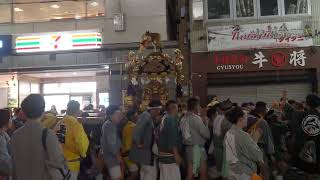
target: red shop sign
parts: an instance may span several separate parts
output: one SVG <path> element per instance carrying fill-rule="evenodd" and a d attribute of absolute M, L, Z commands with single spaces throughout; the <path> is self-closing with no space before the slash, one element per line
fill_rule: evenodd
<path fill-rule="evenodd" d="M 239 64 L 247 64 L 249 60 L 249 56 L 248 55 L 240 54 L 230 54 L 232 55 L 226 54 L 214 54 L 214 63 L 217 65 L 222 65 Z"/>
<path fill-rule="evenodd" d="M 288 55 L 284 53 L 279 51 L 280 52 L 273 53 L 271 56 L 271 62 L 273 66 L 278 68 L 286 66 L 288 61 L 287 61 L 289 56 Z"/>

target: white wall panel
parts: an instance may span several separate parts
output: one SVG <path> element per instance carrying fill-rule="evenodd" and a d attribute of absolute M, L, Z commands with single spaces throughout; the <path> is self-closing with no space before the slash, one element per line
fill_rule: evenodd
<path fill-rule="evenodd" d="M 111 20 L 106 20 L 105 24 L 104 25 L 104 42 L 108 44 L 117 43 L 135 42 L 139 42 L 142 34 L 146 31 L 148 30 L 152 32 L 157 32 L 161 34 L 162 40 L 168 40 L 167 31 L 167 27 L 166 16 L 159 16 L 157 17 L 126 17 L 127 22 L 126 23 L 126 31 L 122 32 L 114 32 L 113 25 L 113 21 Z"/>
<path fill-rule="evenodd" d="M 75 27 L 76 25 L 76 29 L 81 30 L 96 29 L 100 29 L 102 28 L 104 24 L 107 19 L 101 18 L 99 18 L 97 19 L 81 20 L 76 22 Z"/>
<path fill-rule="evenodd" d="M 0 104 L 0 108 L 4 108 L 8 106 L 8 88 L 0 88 L 0 100 L 1 98 Z"/>
<path fill-rule="evenodd" d="M 12 66 L 12 57 L 5 57 L 2 59 L 2 63 L 0 63 L 0 69 L 5 69 Z"/>
<path fill-rule="evenodd" d="M 33 65 L 33 56 L 17 56 L 12 59 L 13 67 L 32 67 Z"/>
<path fill-rule="evenodd" d="M 33 65 L 40 66 L 47 66 L 45 65 L 49 64 L 49 55 L 36 55 L 38 56 L 33 56 Z"/>
<path fill-rule="evenodd" d="M 12 33 L 12 29 L 13 27 L 12 26 L 4 25 L 0 25 L 0 34 L 2 35 L 11 34 Z"/>
<path fill-rule="evenodd" d="M 75 22 L 74 20 L 71 20 L 67 21 L 58 21 L 50 22 L 38 23 L 34 23 L 34 33 L 47 32 L 67 31 L 69 31 L 75 30 Z"/>
<path fill-rule="evenodd" d="M 33 29 L 33 24 L 31 23 L 27 24 L 17 24 L 9 25 L 7 26 L 12 26 L 11 31 L 10 35 L 11 34 L 19 34 L 30 33 L 34 32 Z"/>
<path fill-rule="evenodd" d="M 129 16 L 144 16 L 148 15 L 149 17 L 152 16 L 166 15 L 166 0 L 123 0 L 122 6 L 122 10 Z"/>
<path fill-rule="evenodd" d="M 77 64 L 76 55 L 77 54 L 59 54 L 56 56 L 56 60 L 54 61 L 53 61 L 55 65 L 75 65 Z"/>
<path fill-rule="evenodd" d="M 77 64 L 97 64 L 99 60 L 98 57 L 99 59 L 98 53 L 94 52 L 95 53 L 82 53 L 81 55 L 77 55 Z"/>

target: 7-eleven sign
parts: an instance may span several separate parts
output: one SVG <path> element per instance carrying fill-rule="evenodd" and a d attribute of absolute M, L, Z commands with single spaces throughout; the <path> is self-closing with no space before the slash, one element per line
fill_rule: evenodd
<path fill-rule="evenodd" d="M 58 49 L 59 41 L 61 39 L 61 35 L 55 35 L 50 38 L 52 38 L 53 46 L 54 49 Z"/>
<path fill-rule="evenodd" d="M 31 52 L 60 51 L 69 50 L 90 49 L 101 48 L 102 44 L 102 40 L 101 33 L 97 32 L 85 31 L 78 31 L 74 32 L 66 32 L 44 33 L 39 35 L 35 34 L 23 36 L 18 36 L 16 39 L 16 48 L 15 46 L 17 52 Z"/>

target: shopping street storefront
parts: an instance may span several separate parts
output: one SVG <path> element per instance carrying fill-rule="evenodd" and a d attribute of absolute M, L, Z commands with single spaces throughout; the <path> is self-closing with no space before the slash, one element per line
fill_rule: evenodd
<path fill-rule="evenodd" d="M 208 96 L 216 95 L 222 99 L 230 98 L 233 101 L 238 103 L 249 102 L 254 102 L 260 100 L 265 101 L 270 104 L 273 101 L 278 101 L 281 96 L 282 90 L 287 89 L 289 92 L 289 97 L 296 100 L 303 101 L 308 93 L 314 92 L 318 92 L 319 70 L 320 65 L 318 62 L 320 55 L 319 47 L 308 47 L 306 48 L 296 48 L 274 49 L 259 50 L 259 49 L 239 51 L 230 51 L 212 52 L 194 53 L 191 55 L 192 63 L 192 80 L 193 94 L 203 99 L 207 99 Z M 201 103 L 205 105 L 206 101 Z"/>

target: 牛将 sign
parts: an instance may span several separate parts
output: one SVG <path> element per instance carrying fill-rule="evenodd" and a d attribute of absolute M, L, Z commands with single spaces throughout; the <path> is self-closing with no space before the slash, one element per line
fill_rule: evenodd
<path fill-rule="evenodd" d="M 268 52 L 266 51 L 259 50 L 255 52 L 251 53 L 237 53 L 233 54 L 231 50 L 230 53 L 214 53 L 213 57 L 213 61 L 217 71 L 241 71 L 248 70 L 248 68 L 252 70 L 264 70 L 265 68 L 270 69 L 279 69 L 286 68 L 293 69 L 306 68 L 308 61 L 307 49 L 287 49 L 280 51 L 281 50 L 272 51 L 272 50 Z"/>
<path fill-rule="evenodd" d="M 11 54 L 12 46 L 12 36 L 10 35 L 0 35 L 0 56 L 7 56 Z"/>
<path fill-rule="evenodd" d="M 54 51 L 74 50 L 85 49 L 89 49 L 100 48 L 102 44 L 102 40 L 101 33 L 95 32 L 58 32 L 52 33 L 35 35 L 17 36 L 16 41 L 15 48 L 17 53 L 37 52 Z"/>
<path fill-rule="evenodd" d="M 258 49 L 299 47 L 307 47 L 313 45 L 311 25 L 308 24 L 301 21 L 294 22 L 274 23 L 256 24 L 238 25 L 222 26 L 218 26 L 208 27 L 208 50 L 211 51 L 238 50 L 253 49 Z"/>

